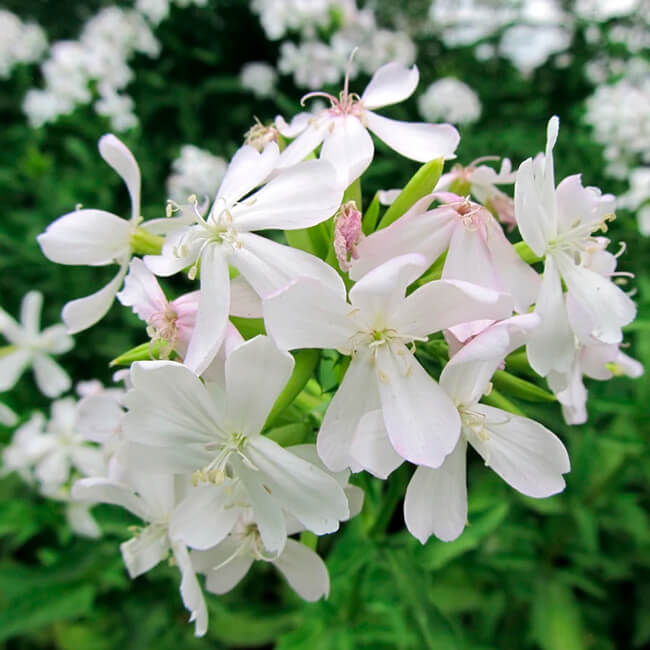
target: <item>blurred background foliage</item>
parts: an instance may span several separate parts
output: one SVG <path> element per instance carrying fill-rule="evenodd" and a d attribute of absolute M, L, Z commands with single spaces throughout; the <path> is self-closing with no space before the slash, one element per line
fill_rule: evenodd
<path fill-rule="evenodd" d="M 404 530 L 400 505 L 393 496 L 403 493 L 410 470 L 404 467 L 384 483 L 360 477 L 368 499 L 362 516 L 319 542 L 332 579 L 330 600 L 306 605 L 267 566 L 257 567 L 233 592 L 221 598 L 209 595 L 210 623 L 207 637 L 196 640 L 177 593 L 177 573 L 164 565 L 131 583 L 122 565 L 118 547 L 132 521 L 127 514 L 105 505 L 94 509 L 105 536 L 97 541 L 75 537 L 65 525 L 61 505 L 37 496 L 15 476 L 0 478 L 0 644 L 12 649 L 113 650 L 274 647 L 280 650 L 376 650 L 381 648 L 599 650 L 649 647 L 650 642 L 649 381 L 647 374 L 635 382 L 624 378 L 590 384 L 589 423 L 567 428 L 556 405 L 517 404 L 564 439 L 573 464 L 564 494 L 539 502 L 519 495 L 473 457 L 469 467 L 470 525 L 457 541 L 445 544 L 432 538 L 424 547 Z M 141 125 L 122 136 L 142 166 L 145 218 L 164 216 L 165 179 L 180 147 L 187 142 L 229 158 L 256 116 L 263 121 L 297 112 L 300 93 L 285 77 L 272 98 L 257 100 L 238 83 L 238 72 L 248 60 L 277 60 L 277 44 L 268 41 L 245 0 L 213 0 L 208 8 L 175 8 L 155 32 L 163 47 L 158 60 L 137 56 L 130 62 L 136 77 L 129 87 Z M 34 238 L 55 218 L 80 204 L 128 214 L 128 198 L 119 178 L 110 172 L 97 153 L 96 140 L 110 127 L 87 106 L 42 129 L 29 128 L 19 106 L 27 89 L 40 83 L 38 66 L 21 66 L 0 83 L 0 303 L 10 313 L 17 313 L 21 297 L 33 287 L 45 293 L 44 323 L 56 322 L 64 302 L 100 288 L 113 270 L 55 266 L 42 256 Z M 582 74 L 582 63 L 595 54 L 579 37 L 572 48 L 573 64 L 561 70 L 548 63 L 525 79 L 507 60 L 496 58 L 479 64 L 468 49 L 448 50 L 432 36 L 416 35 L 422 89 L 437 77 L 456 76 L 478 91 L 484 108 L 480 121 L 461 129 L 460 163 L 491 153 L 512 158 L 514 165 L 543 149 L 547 117 L 558 113 L 562 124 L 556 152 L 557 178 L 582 171 L 585 183 L 618 194 L 624 186 L 604 176 L 601 150 L 581 121 L 584 99 L 592 90 Z M 76 347 L 62 361 L 74 378 L 110 380 L 109 359 L 146 338 L 140 323 L 127 309 L 114 308 L 100 325 L 76 337 Z M 611 227 L 612 239 L 628 243 L 619 268 L 635 273 L 640 317 L 627 330 L 631 355 L 650 366 L 650 243 L 639 234 L 633 215 L 622 212 Z M 83 22 L 106 2 L 99 1 L 3 0 L 2 6 L 44 26 L 51 40 L 76 37 Z M 379 145 L 376 161 L 363 183 L 367 201 L 378 188 L 401 187 L 417 167 Z M 48 406 L 27 375 L 5 400 L 20 414 Z M 429 2 L 416 0 L 399 5 L 414 25 L 427 13 Z M 413 99 L 384 113 L 401 119 L 418 119 Z M 396 5 L 388 0 L 378 5 L 378 18 L 391 22 Z M 11 431 L 2 430 L 0 442 L 8 442 Z M 359 77 L 353 87 L 361 91 L 366 80 Z"/>

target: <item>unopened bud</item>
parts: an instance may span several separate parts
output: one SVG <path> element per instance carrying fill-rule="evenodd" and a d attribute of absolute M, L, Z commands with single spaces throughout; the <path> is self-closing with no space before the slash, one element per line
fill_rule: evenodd
<path fill-rule="evenodd" d="M 347 271 L 351 268 L 350 259 L 358 259 L 358 253 L 356 247 L 363 236 L 362 227 L 362 214 L 357 208 L 355 201 L 349 201 L 342 205 L 335 219 L 334 246 L 335 253 L 341 270 Z"/>

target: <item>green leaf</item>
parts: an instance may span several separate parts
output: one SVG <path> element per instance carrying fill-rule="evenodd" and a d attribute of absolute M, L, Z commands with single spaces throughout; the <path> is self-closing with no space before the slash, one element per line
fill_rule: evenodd
<path fill-rule="evenodd" d="M 532 383 L 515 376 L 505 371 L 497 370 L 493 376 L 492 383 L 498 388 L 500 392 L 507 393 L 521 399 L 533 402 L 553 402 L 557 401 L 556 397 L 551 393 Z"/>
<path fill-rule="evenodd" d="M 572 591 L 569 587 L 556 580 L 541 582 L 533 602 L 532 623 L 533 636 L 544 650 L 581 650 L 586 647 L 582 619 L 578 604 Z"/>
<path fill-rule="evenodd" d="M 375 231 L 380 213 L 380 203 L 378 194 L 375 194 L 362 219 L 362 229 L 364 234 L 368 235 Z"/>
<path fill-rule="evenodd" d="M 262 318 L 246 318 L 233 316 L 229 316 L 232 323 L 243 337 L 246 341 L 258 335 L 265 335 L 266 333 L 264 322 Z"/>
<path fill-rule="evenodd" d="M 415 202 L 432 192 L 441 176 L 444 165 L 444 159 L 438 158 L 422 165 L 412 178 L 411 178 L 397 198 L 388 208 L 381 220 L 377 229 L 385 228 L 391 224 L 404 214 Z"/>
<path fill-rule="evenodd" d="M 303 443 L 311 430 L 309 426 L 302 422 L 275 427 L 265 431 L 264 435 L 273 440 L 280 445 L 284 447 Z"/>
<path fill-rule="evenodd" d="M 488 395 L 482 395 L 481 402 L 494 407 L 499 408 L 520 416 L 526 417 L 526 414 L 518 407 L 496 390 L 492 389 Z"/>
<path fill-rule="evenodd" d="M 157 341 L 153 342 L 150 341 L 139 345 L 118 356 L 109 363 L 110 367 L 119 365 L 124 366 L 128 366 L 137 361 L 144 361 L 160 359 L 161 350 L 168 347 L 166 343 Z M 173 354 L 169 357 L 173 359 L 175 355 Z"/>

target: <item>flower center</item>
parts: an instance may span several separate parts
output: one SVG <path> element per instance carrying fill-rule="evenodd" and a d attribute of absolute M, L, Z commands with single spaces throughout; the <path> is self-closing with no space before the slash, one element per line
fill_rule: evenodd
<path fill-rule="evenodd" d="M 212 442 L 205 444 L 205 449 L 210 452 L 217 452 L 211 462 L 203 468 L 195 471 L 192 475 L 192 482 L 196 487 L 200 482 L 211 483 L 217 485 L 221 485 L 224 481 L 226 477 L 232 478 L 232 473 L 228 465 L 230 459 L 233 454 L 238 455 L 245 464 L 252 470 L 257 471 L 258 469 L 250 459 L 245 455 L 245 449 L 247 441 L 247 437 L 241 433 L 231 433 L 225 441 Z"/>
<path fill-rule="evenodd" d="M 592 221 L 585 223 L 581 223 L 579 218 L 568 230 L 558 234 L 553 240 L 548 242 L 548 252 L 553 253 L 553 252 L 562 251 L 570 254 L 578 258 L 584 253 L 588 253 L 592 252 L 597 248 L 603 248 L 596 234 L 602 231 L 604 234 L 608 229 L 607 223 L 614 220 L 616 216 L 613 212 L 605 215 L 598 221 Z"/>

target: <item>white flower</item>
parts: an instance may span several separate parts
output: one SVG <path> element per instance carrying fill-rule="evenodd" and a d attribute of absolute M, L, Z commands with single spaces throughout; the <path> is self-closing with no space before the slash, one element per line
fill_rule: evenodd
<path fill-rule="evenodd" d="M 432 533 L 444 541 L 451 541 L 460 535 L 467 522 L 466 449 L 468 442 L 492 469 L 508 483 L 523 494 L 537 498 L 547 497 L 560 491 L 566 486 L 562 475 L 570 470 L 569 458 L 563 444 L 552 432 L 533 420 L 479 403 L 480 398 L 489 388 L 490 379 L 506 355 L 524 342 L 527 331 L 539 322 L 533 313 L 508 319 L 486 330 L 455 355 L 443 370 L 439 383 L 456 405 L 461 419 L 461 436 L 455 448 L 439 469 L 421 466 L 417 468 L 408 486 L 404 506 L 405 519 L 408 530 L 424 544 Z"/>
<path fill-rule="evenodd" d="M 13 387 L 27 367 L 32 366 L 38 388 L 44 395 L 53 398 L 68 390 L 71 384 L 69 376 L 50 356 L 68 352 L 74 345 L 72 338 L 66 333 L 64 325 L 53 325 L 40 332 L 40 317 L 43 298 L 41 292 L 31 291 L 24 296 L 21 306 L 21 320 L 20 325 L 0 307 L 0 331 L 10 343 L 4 350 L 0 350 L 0 391 L 6 391 Z"/>
<path fill-rule="evenodd" d="M 181 203 L 185 203 L 192 194 L 201 197 L 213 197 L 219 186 L 227 169 L 227 161 L 219 156 L 215 156 L 208 152 L 192 145 L 183 145 L 180 151 L 180 156 L 172 162 L 172 173 L 167 180 L 167 190 L 170 197 L 175 201 Z"/>
<path fill-rule="evenodd" d="M 0 424 L 7 427 L 11 427 L 15 425 L 18 421 L 18 417 L 11 408 L 4 404 L 0 402 Z"/>
<path fill-rule="evenodd" d="M 535 312 L 541 317 L 541 324 L 528 343 L 528 357 L 532 367 L 544 377 L 551 371 L 568 372 L 574 353 L 574 335 L 585 341 L 591 337 L 603 343 L 619 343 L 622 338 L 621 328 L 633 320 L 637 310 L 632 300 L 608 278 L 582 264 L 582 256 L 592 248 L 601 248 L 592 233 L 604 228 L 606 221 L 613 216 L 615 201 L 612 195 L 603 195 L 597 188 L 583 187 L 579 175 L 567 177 L 555 188 L 552 151 L 558 135 L 559 119 L 553 116 L 548 124 L 546 155 L 524 161 L 519 169 L 515 186 L 515 214 L 521 234 L 534 253 L 545 258 L 544 274 L 540 292 L 536 302 Z M 566 305 L 563 294 L 562 279 L 566 285 L 568 293 Z"/>
<path fill-rule="evenodd" d="M 314 465 L 294 455 L 260 433 L 272 407 L 292 372 L 294 359 L 281 351 L 266 337 L 257 336 L 231 351 L 225 362 L 225 382 L 204 384 L 184 365 L 164 361 L 135 363 L 132 369 L 133 388 L 124 400 L 129 411 L 122 422 L 126 443 L 119 458 L 139 473 L 158 472 L 192 474 L 194 482 L 221 484 L 232 479 L 243 489 L 254 513 L 265 547 L 271 551 L 280 551 L 286 539 L 285 510 L 293 515 L 308 529 L 317 534 L 332 533 L 349 514 L 346 496 L 336 480 Z M 223 516 L 221 521 L 215 520 L 212 526 L 194 534 L 203 534 L 203 549 L 219 542 L 236 522 Z M 193 509 L 206 510 L 215 497 L 214 486 L 206 485 L 192 501 Z M 185 536 L 187 544 L 198 545 Z"/>
<path fill-rule="evenodd" d="M 270 96 L 274 90 L 277 76 L 275 69 L 267 63 L 261 62 L 251 62 L 244 65 L 240 72 L 240 80 L 242 85 L 253 92 L 256 97 L 261 98 Z"/>
<path fill-rule="evenodd" d="M 418 106 L 420 113 L 426 121 L 433 122 L 443 120 L 455 124 L 468 124 L 478 120 L 482 109 L 479 97 L 468 85 L 453 77 L 446 77 L 433 82 L 418 99 Z"/>
<path fill-rule="evenodd" d="M 47 47 L 47 41 L 44 31 L 36 24 L 22 22 L 18 16 L 4 9 L 0 9 L 0 33 L 3 37 L 0 41 L 0 78 L 8 78 L 13 67 L 18 63 L 32 63 L 38 61 Z"/>
<path fill-rule="evenodd" d="M 533 25 L 519 24 L 508 28 L 502 36 L 499 47 L 500 53 L 509 59 L 524 75 L 528 75 L 536 68 L 545 63 L 551 55 L 565 50 L 570 46 L 572 38 L 572 30 L 563 25 Z"/>
<path fill-rule="evenodd" d="M 225 333 L 231 302 L 228 264 L 234 266 L 261 297 L 285 286 L 295 278 L 301 276 L 316 277 L 328 283 L 341 281 L 334 269 L 319 259 L 300 250 L 276 243 L 251 231 L 269 229 L 301 229 L 322 222 L 333 214 L 340 204 L 342 192 L 330 162 L 316 160 L 306 161 L 275 177 L 255 193 L 249 196 L 250 191 L 262 184 L 275 168 L 279 154 L 277 144 L 269 143 L 260 154 L 254 147 L 245 144 L 234 156 L 227 170 L 209 214 L 205 219 L 196 208 L 184 226 L 172 232 L 166 237 L 161 256 L 147 256 L 144 261 L 156 275 L 171 275 L 191 265 L 190 277 L 194 278 L 200 261 L 201 294 L 196 324 L 185 358 L 185 364 L 198 373 L 203 372 L 217 353 Z"/>
<path fill-rule="evenodd" d="M 344 88 L 338 99 L 326 93 L 309 93 L 304 99 L 317 96 L 323 96 L 330 100 L 332 106 L 315 117 L 309 113 L 301 113 L 294 117 L 289 126 L 276 119 L 281 134 L 296 138 L 281 154 L 277 167 L 284 168 L 290 167 L 306 157 L 322 142 L 321 159 L 331 161 L 338 173 L 342 184 L 348 186 L 367 169 L 374 155 L 374 146 L 368 130 L 372 132 L 389 146 L 405 157 L 425 163 L 439 157 L 452 158 L 460 137 L 455 128 L 448 124 L 406 123 L 382 117 L 371 110 L 403 101 L 413 93 L 418 83 L 419 73 L 416 66 L 410 69 L 394 62 L 383 66 L 376 71 L 361 97 L 348 92 L 347 76 Z"/>
<path fill-rule="evenodd" d="M 337 472 L 349 466 L 354 471 L 365 469 L 384 478 L 404 460 L 437 468 L 457 443 L 460 427 L 459 416 L 451 401 L 417 361 L 406 345 L 425 339 L 431 333 L 480 318 L 500 318 L 512 315 L 512 302 L 508 297 L 469 283 L 443 280 L 427 283 L 405 298 L 406 288 L 422 274 L 429 264 L 423 256 L 414 254 L 395 258 L 374 269 L 361 278 L 349 292 L 350 304 L 346 300 L 344 287 L 327 287 L 313 280 L 301 278 L 289 287 L 264 301 L 264 313 L 267 330 L 284 349 L 309 348 L 332 348 L 352 357 L 344 378 L 328 407 L 317 441 L 319 455 L 329 469 Z"/>

